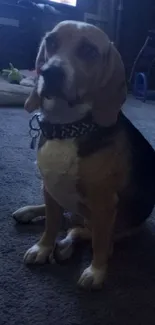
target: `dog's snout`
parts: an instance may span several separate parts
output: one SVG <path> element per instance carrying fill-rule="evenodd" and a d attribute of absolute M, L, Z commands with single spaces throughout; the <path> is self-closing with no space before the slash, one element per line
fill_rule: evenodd
<path fill-rule="evenodd" d="M 45 88 L 50 92 L 50 94 L 56 95 L 58 93 L 62 90 L 63 84 L 65 78 L 65 74 L 64 70 L 61 66 L 53 65 L 49 67 L 43 67 L 41 71 L 41 75 L 43 76 L 45 84 Z"/>
<path fill-rule="evenodd" d="M 65 74 L 64 75 L 64 71 L 62 67 L 60 66 L 52 65 L 54 66 L 48 67 L 42 68 L 42 69 L 41 73 L 45 80 L 56 83 L 60 83 L 63 82 Z"/>

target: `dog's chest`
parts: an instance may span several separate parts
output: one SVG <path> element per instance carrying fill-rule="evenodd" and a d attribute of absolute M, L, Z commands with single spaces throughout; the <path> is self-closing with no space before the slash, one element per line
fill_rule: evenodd
<path fill-rule="evenodd" d="M 77 207 L 80 197 L 77 191 L 77 187 L 76 187 L 78 180 L 79 159 L 77 153 L 77 148 L 74 140 L 70 140 L 54 140 L 46 141 L 44 145 L 39 149 L 38 154 L 38 164 L 41 174 L 43 178 L 45 187 L 50 194 L 63 208 L 77 214 Z"/>

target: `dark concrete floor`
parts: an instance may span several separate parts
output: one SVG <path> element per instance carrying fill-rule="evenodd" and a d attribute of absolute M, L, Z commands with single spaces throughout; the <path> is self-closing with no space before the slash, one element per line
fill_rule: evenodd
<path fill-rule="evenodd" d="M 124 111 L 127 116 L 132 122 L 143 134 L 155 149 L 155 101 L 148 101 L 144 103 L 142 101 L 138 100 L 137 100 L 131 96 L 127 96 L 129 97 L 124 105 Z"/>

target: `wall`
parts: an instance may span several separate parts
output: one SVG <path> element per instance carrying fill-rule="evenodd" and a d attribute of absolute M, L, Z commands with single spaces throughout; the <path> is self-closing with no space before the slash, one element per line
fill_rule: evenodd
<path fill-rule="evenodd" d="M 155 0 L 92 0 L 79 0 L 79 2 L 83 3 L 83 10 L 87 10 L 92 13 L 97 13 L 97 7 L 99 3 L 102 3 L 102 17 L 104 20 L 104 25 L 103 27 L 109 36 L 111 40 L 116 41 L 118 40 L 118 48 L 121 54 L 126 68 L 127 78 L 129 77 L 134 60 L 145 41 L 149 29 L 155 29 Z M 118 8 L 120 3 L 124 4 L 123 5 L 122 18 L 120 21 L 121 25 L 119 30 L 117 22 L 118 16 Z M 117 35 L 117 29 L 119 35 Z"/>
<path fill-rule="evenodd" d="M 101 28 L 108 34 L 111 36 L 110 27 L 110 21 L 109 17 L 110 13 L 110 5 L 112 0 L 78 0 L 79 5 L 81 9 L 82 10 L 86 13 L 89 13 L 88 18 L 86 18 L 88 23 L 91 23 L 96 25 Z M 92 13 L 92 17 L 91 15 Z M 94 18 L 93 16 L 94 14 Z"/>
<path fill-rule="evenodd" d="M 129 78 L 130 73 L 134 60 L 145 41 L 149 29 L 155 29 L 155 23 L 154 0 L 124 0 L 124 7 L 122 19 L 120 38 L 120 44 L 119 49 L 122 55 L 123 60 L 126 68 L 127 75 Z"/>

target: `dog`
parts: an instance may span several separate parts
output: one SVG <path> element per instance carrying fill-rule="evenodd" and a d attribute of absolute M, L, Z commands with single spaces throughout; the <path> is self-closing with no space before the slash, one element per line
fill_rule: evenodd
<path fill-rule="evenodd" d="M 39 241 L 25 253 L 24 260 L 26 264 L 40 264 L 53 260 L 53 256 L 60 261 L 67 259 L 72 256 L 75 241 L 79 239 L 92 241 L 92 247 L 93 255 L 91 264 L 84 270 L 78 281 L 80 287 L 88 289 L 96 289 L 101 288 L 104 282 L 107 270 L 108 259 L 111 254 L 115 238 L 134 231 L 148 218 L 153 209 L 155 201 L 155 153 L 151 146 L 120 110 L 126 98 L 126 87 L 124 67 L 120 55 L 105 33 L 96 27 L 87 23 L 70 21 L 65 21 L 58 24 L 52 31 L 47 33 L 41 43 L 36 62 L 38 73 L 36 85 L 26 103 L 26 109 L 30 112 L 41 106 L 44 118 L 38 122 L 42 132 L 39 144 L 37 158 L 38 165 L 43 181 L 44 205 L 24 207 L 16 211 L 13 215 L 17 221 L 29 221 L 38 216 L 46 216 L 44 233 Z M 67 210 L 82 218 L 83 224 L 69 230 L 67 236 L 56 245 L 56 239 L 59 231 L 64 210 Z"/>

